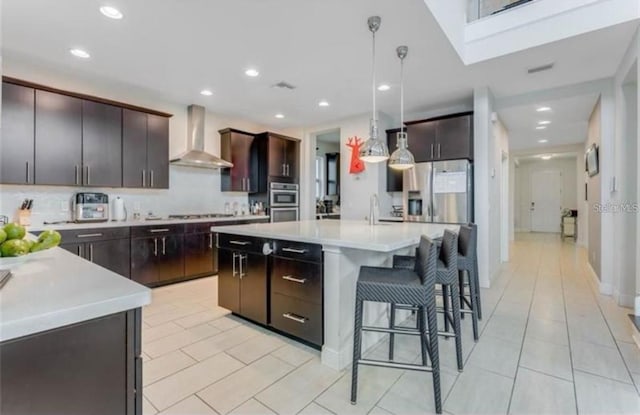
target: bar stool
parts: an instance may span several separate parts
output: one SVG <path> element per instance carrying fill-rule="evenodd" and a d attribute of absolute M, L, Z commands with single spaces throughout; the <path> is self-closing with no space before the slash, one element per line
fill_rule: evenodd
<path fill-rule="evenodd" d="M 432 335 L 428 333 L 437 333 L 437 315 L 435 297 L 435 287 L 437 267 L 437 250 L 434 242 L 423 236 L 418 247 L 415 270 L 362 266 L 359 273 L 356 292 L 353 359 L 351 393 L 351 403 L 355 405 L 357 400 L 358 374 L 359 365 L 365 365 L 431 372 L 433 380 L 435 412 L 442 413 L 438 343 L 437 335 Z M 416 335 L 420 336 L 422 365 L 368 359 L 362 359 L 361 352 L 363 331 Z M 412 305 L 418 310 L 417 319 L 417 328 L 394 328 L 363 326 L 363 301 L 370 301 L 394 304 L 399 303 Z M 432 364 L 428 365 L 427 354 Z"/>
<path fill-rule="evenodd" d="M 476 249 L 477 241 L 477 226 L 471 223 L 469 226 L 465 225 L 460 226 L 459 233 L 459 237 L 457 263 L 459 277 L 461 312 L 464 319 L 464 314 L 471 314 L 474 338 L 477 343 L 478 339 L 478 320 L 481 315 L 479 308 L 480 303 L 479 284 L 477 269 L 477 253 Z M 469 286 L 469 294 L 467 295 L 465 288 Z M 468 282 L 464 280 L 466 275 L 468 279 Z M 465 310 L 465 304 L 469 308 Z"/>
<path fill-rule="evenodd" d="M 440 284 L 442 288 L 443 308 L 439 311 L 444 313 L 444 331 L 438 331 L 438 335 L 444 337 L 455 337 L 457 366 L 459 371 L 463 370 L 462 344 L 460 318 L 460 292 L 457 263 L 458 245 L 458 234 L 450 230 L 445 230 L 437 263 L 436 284 Z M 411 269 L 415 266 L 416 258 L 410 256 L 394 256 L 394 268 L 403 269 Z M 415 310 L 414 306 L 395 302 L 391 305 L 390 320 L 390 330 L 395 328 L 395 313 L 397 309 L 408 310 Z M 390 337 L 389 359 L 393 359 L 394 347 L 394 334 L 392 333 Z M 449 329 L 453 326 L 453 334 Z"/>

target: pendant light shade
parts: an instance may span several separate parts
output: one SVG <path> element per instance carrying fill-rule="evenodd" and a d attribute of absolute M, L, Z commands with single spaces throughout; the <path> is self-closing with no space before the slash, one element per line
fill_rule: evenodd
<path fill-rule="evenodd" d="M 389 167 L 396 170 L 406 170 L 415 166 L 415 160 L 413 154 L 408 149 L 408 136 L 404 129 L 404 101 L 403 78 L 403 73 L 404 59 L 408 52 L 408 46 L 399 46 L 396 51 L 401 63 L 401 107 L 400 111 L 401 119 L 401 130 L 397 134 L 397 149 L 394 151 L 389 160 Z"/>
<path fill-rule="evenodd" d="M 361 147 L 359 155 L 360 159 L 368 163 L 376 163 L 386 161 L 389 157 L 389 151 L 385 141 L 380 139 L 378 135 L 377 117 L 376 110 L 375 53 L 375 34 L 379 28 L 381 23 L 381 18 L 378 16 L 371 16 L 367 21 L 369 29 L 372 34 L 372 86 L 373 108 L 370 129 L 370 135 L 368 140 Z"/>

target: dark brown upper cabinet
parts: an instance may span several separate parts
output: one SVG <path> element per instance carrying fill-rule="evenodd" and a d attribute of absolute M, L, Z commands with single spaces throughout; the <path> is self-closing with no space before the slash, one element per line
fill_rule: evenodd
<path fill-rule="evenodd" d="M 407 123 L 407 128 L 409 147 L 413 154 L 416 162 L 441 161 L 459 159 L 473 159 L 473 113 L 463 113 L 427 120 Z"/>
<path fill-rule="evenodd" d="M 82 100 L 78 98 L 36 89 L 35 96 L 35 184 L 48 185 L 82 185 Z"/>
<path fill-rule="evenodd" d="M 28 87 L 3 82 L 2 97 L 2 130 L 0 140 L 0 183 L 15 184 L 34 184 L 35 140 L 35 89 Z"/>
<path fill-rule="evenodd" d="M 228 128 L 219 131 L 221 138 L 221 155 L 224 160 L 231 162 L 234 166 L 231 168 L 225 168 L 221 170 L 221 190 L 252 193 L 258 192 L 259 178 L 259 158 L 260 154 L 259 143 L 256 136 L 250 133 L 238 130 Z"/>
<path fill-rule="evenodd" d="M 122 186 L 122 109 L 116 106 L 85 100 L 82 104 L 82 138 L 83 184 L 87 186 L 118 187 Z"/>
<path fill-rule="evenodd" d="M 277 134 L 267 132 L 260 135 L 260 139 L 264 139 L 268 140 L 268 176 L 273 178 L 274 181 L 288 181 L 297 182 L 299 175 L 299 140 L 289 137 L 282 136 Z"/>
<path fill-rule="evenodd" d="M 149 114 L 139 111 L 124 109 L 123 114 L 122 140 L 123 146 L 122 166 L 124 187 L 151 188 L 165 189 L 169 187 L 169 121 L 167 117 Z"/>

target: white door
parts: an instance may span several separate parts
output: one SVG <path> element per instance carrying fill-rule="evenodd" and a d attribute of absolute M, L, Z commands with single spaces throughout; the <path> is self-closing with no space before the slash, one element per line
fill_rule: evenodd
<path fill-rule="evenodd" d="M 537 171 L 532 173 L 531 180 L 531 204 L 530 208 L 531 216 L 531 230 L 535 232 L 560 232 L 561 211 L 562 189 L 562 177 L 560 171 L 549 170 L 551 171 Z"/>

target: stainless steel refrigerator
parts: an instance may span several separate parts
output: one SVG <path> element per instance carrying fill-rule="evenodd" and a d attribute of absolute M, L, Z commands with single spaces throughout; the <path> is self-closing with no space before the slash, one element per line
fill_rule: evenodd
<path fill-rule="evenodd" d="M 452 160 L 435 162 L 418 163 L 412 168 L 404 172 L 403 181 L 403 197 L 404 221 L 443 223 L 473 223 L 473 175 L 472 164 L 467 160 Z"/>

